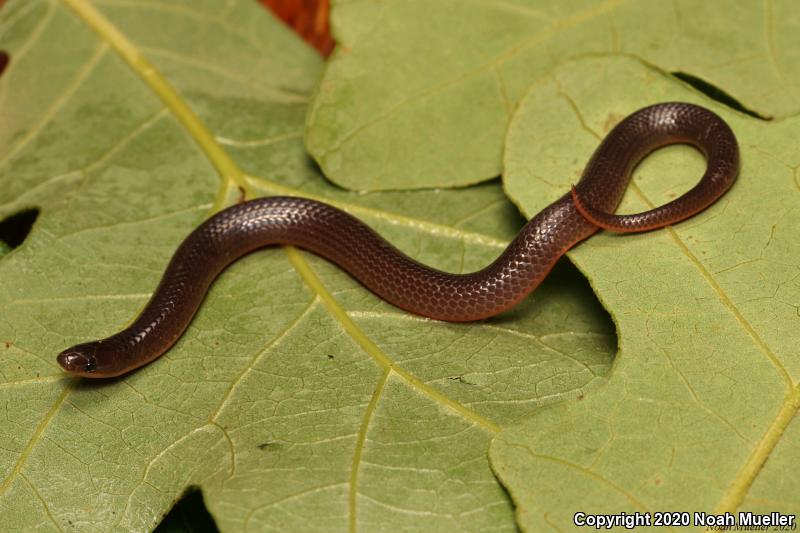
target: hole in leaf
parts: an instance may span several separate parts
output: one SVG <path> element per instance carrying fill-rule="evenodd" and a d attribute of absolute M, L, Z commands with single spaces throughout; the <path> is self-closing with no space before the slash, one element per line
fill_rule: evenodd
<path fill-rule="evenodd" d="M 202 492 L 196 487 L 190 487 L 187 491 L 164 518 L 154 531 L 157 533 L 165 533 L 171 531 L 184 531 L 208 533 L 219 532 L 213 518 L 208 511 L 204 503 Z"/>
<path fill-rule="evenodd" d="M 9 54 L 7 52 L 0 50 L 0 75 L 2 75 L 8 65 L 10 58 Z"/>
<path fill-rule="evenodd" d="M 610 371 L 619 348 L 616 327 L 611 316 L 598 299 L 584 274 L 566 258 L 561 258 L 536 291 L 510 310 L 485 321 L 490 324 L 514 328 L 514 324 L 528 324 L 541 330 L 537 335 L 548 335 L 550 347 L 558 347 L 569 352 L 599 376 L 607 375 Z"/>
<path fill-rule="evenodd" d="M 38 208 L 30 208 L 18 212 L 8 217 L 0 222 L 0 242 L 7 247 L 13 249 L 22 244 L 29 233 L 40 212 Z"/>
<path fill-rule="evenodd" d="M 683 81 L 712 99 L 740 112 L 762 120 L 770 120 L 771 117 L 762 115 L 754 111 L 747 108 L 726 92 L 718 87 L 696 76 L 684 72 L 676 71 L 671 73 L 674 76 Z"/>

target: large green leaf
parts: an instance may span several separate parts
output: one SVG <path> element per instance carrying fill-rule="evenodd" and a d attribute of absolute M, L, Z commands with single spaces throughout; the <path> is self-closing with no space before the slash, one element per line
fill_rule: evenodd
<path fill-rule="evenodd" d="M 312 103 L 307 134 L 307 146 L 329 178 L 348 189 L 373 190 L 467 185 L 500 175 L 504 135 L 510 116 L 528 86 L 564 59 L 595 55 L 625 55 L 635 57 L 666 71 L 680 71 L 722 88 L 748 108 L 780 118 L 800 111 L 797 95 L 800 88 L 800 13 L 793 2 L 662 1 L 578 0 L 571 1 L 521 0 L 411 0 L 407 1 L 335 0 L 332 25 L 338 44 Z"/>
<path fill-rule="evenodd" d="M 620 351 L 608 382 L 580 400 L 543 409 L 495 438 L 491 451 L 493 466 L 516 502 L 519 523 L 530 531 L 570 529 L 575 512 L 616 514 L 622 511 L 797 512 L 800 507 L 798 412 L 800 405 L 800 319 L 798 174 L 800 119 L 767 122 L 734 112 L 702 97 L 677 80 L 633 58 L 596 58 L 568 62 L 553 71 L 547 81 L 533 86 L 520 105 L 509 129 L 505 157 L 507 188 L 527 213 L 537 212 L 579 177 L 583 165 L 602 137 L 625 115 L 655 101 L 686 100 L 710 107 L 730 122 L 742 148 L 742 171 L 733 189 L 716 205 L 687 222 L 657 232 L 628 236 L 600 234 L 571 253 L 580 268 L 592 273 L 592 284 L 617 323 Z M 624 199 L 621 211 L 640 211 L 664 203 L 685 191 L 704 171 L 703 156 L 688 147 L 671 147 L 649 157 L 637 171 L 639 178 Z"/>
<path fill-rule="evenodd" d="M 301 140 L 306 101 L 322 65 L 313 53 L 251 2 L 97 2 L 13 1 L 0 12 L 0 46 L 11 53 L 11 65 L 1 78 L 0 218 L 34 206 L 41 213 L 25 243 L 0 259 L 0 398 L 6 414 L 0 427 L 0 515 L 4 529 L 148 530 L 188 488 L 199 488 L 212 515 L 223 530 L 393 530 L 514 529 L 511 501 L 490 471 L 486 448 L 496 432 L 534 407 L 581 395 L 603 379 L 614 353 L 614 337 L 606 317 L 576 271 L 564 267 L 516 312 L 479 325 L 449 325 L 409 316 L 378 300 L 337 268 L 297 249 L 272 249 L 249 256 L 224 272 L 186 335 L 167 355 L 140 371 L 116 380 L 87 382 L 66 377 L 53 361 L 57 352 L 71 344 L 107 335 L 124 326 L 146 301 L 175 246 L 204 216 L 238 198 L 240 188 L 251 194 L 302 194 L 327 199 L 365 219 L 410 255 L 449 271 L 469 271 L 492 260 L 521 225 L 519 216 L 496 183 L 459 191 L 353 195 L 328 184 L 305 156 Z"/>

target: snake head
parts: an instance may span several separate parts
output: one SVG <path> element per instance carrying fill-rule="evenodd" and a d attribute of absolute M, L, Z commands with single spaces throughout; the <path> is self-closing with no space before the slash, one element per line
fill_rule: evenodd
<path fill-rule="evenodd" d="M 97 363 L 96 358 L 91 347 L 84 344 L 85 345 L 77 345 L 61 352 L 57 357 L 57 361 L 62 368 L 71 374 L 79 376 L 85 376 L 94 372 L 97 370 Z"/>

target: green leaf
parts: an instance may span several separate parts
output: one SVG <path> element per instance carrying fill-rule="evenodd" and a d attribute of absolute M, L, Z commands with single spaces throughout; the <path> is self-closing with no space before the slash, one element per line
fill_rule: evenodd
<path fill-rule="evenodd" d="M 604 379 L 614 353 L 613 329 L 581 277 L 565 265 L 517 311 L 479 325 L 447 325 L 407 315 L 378 300 L 332 264 L 293 248 L 264 250 L 237 262 L 217 281 L 188 332 L 170 352 L 142 370 L 112 381 L 80 381 L 64 376 L 53 359 L 64 347 L 117 332 L 142 308 L 179 241 L 208 214 L 237 199 L 240 188 L 252 194 L 299 194 L 325 199 L 358 215 L 413 257 L 448 271 L 471 271 L 490 262 L 522 223 L 496 182 L 463 191 L 352 194 L 328 184 L 305 155 L 301 137 L 307 98 L 322 66 L 313 52 L 251 2 L 149 2 L 13 1 L 0 10 L 0 45 L 12 58 L 1 79 L 0 219 L 33 206 L 42 211 L 26 241 L 0 259 L 0 393 L 5 416 L 0 428 L 0 515 L 5 529 L 149 530 L 188 489 L 198 488 L 219 529 L 514 530 L 511 502 L 489 469 L 487 447 L 494 434 L 533 407 L 577 397 Z"/>
<path fill-rule="evenodd" d="M 798 272 L 800 213 L 797 201 L 800 155 L 796 149 L 800 119 L 768 122 L 737 113 L 704 98 L 673 78 L 631 57 L 583 59 L 563 64 L 526 94 L 511 124 L 506 144 L 506 188 L 527 213 L 535 213 L 574 182 L 600 139 L 624 116 L 652 102 L 683 100 L 710 107 L 727 120 L 738 137 L 742 151 L 742 169 L 736 185 L 718 203 L 689 221 L 652 233 L 624 236 L 601 233 L 570 252 L 579 268 L 591 273 L 592 284 L 617 325 L 620 351 L 608 381 L 576 402 L 566 402 L 539 411 L 514 427 L 507 428 L 494 440 L 490 455 L 494 469 L 515 500 L 520 526 L 531 531 L 571 529 L 575 512 L 616 514 L 622 511 L 797 512 L 800 502 L 800 478 L 794 475 L 800 455 L 799 423 L 800 396 L 799 317 L 800 288 Z M 622 202 L 622 212 L 638 212 L 666 202 L 688 189 L 703 172 L 704 159 L 688 147 L 670 147 L 648 157 L 636 171 L 637 179 Z"/>
<path fill-rule="evenodd" d="M 338 45 L 313 100 L 308 119 L 307 146 L 330 180 L 355 191 L 458 186 L 476 183 L 500 175 L 504 136 L 509 119 L 528 86 L 564 60 L 586 56 L 619 55 L 635 57 L 664 71 L 680 71 L 722 88 L 746 107 L 777 118 L 797 114 L 800 83 L 799 39 L 797 10 L 787 2 L 663 1 L 580 0 L 555 2 L 536 0 L 442 0 L 375 1 L 335 0 L 332 25 Z"/>

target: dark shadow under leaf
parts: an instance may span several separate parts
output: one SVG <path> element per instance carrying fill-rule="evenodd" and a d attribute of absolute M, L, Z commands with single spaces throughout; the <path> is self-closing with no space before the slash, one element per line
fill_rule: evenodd
<path fill-rule="evenodd" d="M 688 73 L 679 71 L 674 71 L 672 75 L 688 84 L 708 97 L 729 107 L 735 110 L 756 118 L 763 120 L 770 120 L 771 117 L 746 108 L 743 104 L 734 98 L 724 90 L 698 77 Z"/>
<path fill-rule="evenodd" d="M 38 217 L 40 212 L 38 208 L 29 208 L 17 212 L 0 221 L 0 241 L 12 249 L 17 247 L 24 242 L 32 227 Z"/>
<path fill-rule="evenodd" d="M 195 487 L 191 487 L 164 518 L 154 531 L 158 533 L 189 532 L 211 533 L 219 531 L 212 517 L 205 506 L 201 491 Z"/>

